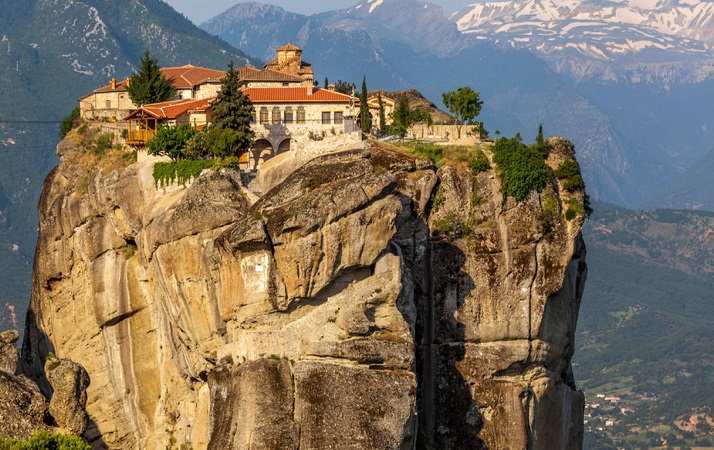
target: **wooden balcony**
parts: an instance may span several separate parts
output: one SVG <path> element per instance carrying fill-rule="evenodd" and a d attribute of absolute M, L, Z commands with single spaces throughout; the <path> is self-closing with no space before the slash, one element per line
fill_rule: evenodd
<path fill-rule="evenodd" d="M 155 137 L 156 131 L 152 129 L 129 129 L 127 137 L 127 144 L 137 146 L 144 146 Z"/>

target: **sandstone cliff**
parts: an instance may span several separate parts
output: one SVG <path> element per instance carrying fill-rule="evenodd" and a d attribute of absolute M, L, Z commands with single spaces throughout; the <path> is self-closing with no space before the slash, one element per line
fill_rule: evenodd
<path fill-rule="evenodd" d="M 155 188 L 150 162 L 87 168 L 70 139 L 60 146 L 62 164 L 48 176 L 40 205 L 40 231 L 23 356 L 28 371 L 49 394 L 44 367 L 49 352 L 78 362 L 90 374 L 86 403 L 90 426 L 85 435 L 99 448 L 288 449 L 469 449 L 576 449 L 581 447 L 583 396 L 576 389 L 570 365 L 577 314 L 585 276 L 585 253 L 580 233 L 582 217 L 566 220 L 564 208 L 566 193 L 555 180 L 544 194 L 532 194 L 525 202 L 503 201 L 498 178 L 492 169 L 478 174 L 454 162 L 438 169 L 430 163 L 376 146 L 326 155 L 309 162 L 256 199 L 234 170 L 208 171 L 186 187 Z M 557 139 L 548 163 L 554 168 L 564 158 L 572 158 L 572 146 Z M 556 199 L 556 214 L 545 221 L 544 197 Z M 66 408 L 70 419 L 80 414 L 73 406 Z"/>

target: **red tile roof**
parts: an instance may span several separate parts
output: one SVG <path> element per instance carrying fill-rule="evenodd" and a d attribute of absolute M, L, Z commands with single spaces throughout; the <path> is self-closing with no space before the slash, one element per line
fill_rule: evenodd
<path fill-rule="evenodd" d="M 244 93 L 248 96 L 253 103 L 350 103 L 351 96 L 334 91 L 318 88 L 313 88 L 313 93 L 309 96 L 307 87 L 276 87 L 274 88 L 247 88 L 243 89 Z"/>
<path fill-rule="evenodd" d="M 312 95 L 308 95 L 308 87 L 277 87 L 275 88 L 244 88 L 243 91 L 254 104 L 287 103 L 349 103 L 352 98 L 348 95 L 325 89 L 315 88 Z M 145 114 L 158 120 L 173 120 L 191 111 L 205 111 L 209 109 L 216 97 L 198 100 L 190 99 L 183 99 L 145 105 L 130 115 L 127 119 L 133 118 Z"/>
<path fill-rule="evenodd" d="M 152 104 L 143 105 L 142 107 L 130 115 L 127 119 L 135 117 L 143 113 L 156 119 L 173 120 L 191 111 L 206 111 L 215 98 L 208 98 L 199 100 L 187 99 L 175 100 Z"/>
<path fill-rule="evenodd" d="M 226 75 L 225 71 L 218 70 L 194 66 L 189 64 L 181 67 L 167 67 L 159 69 L 165 78 L 177 89 L 191 89 L 196 86 L 209 81 L 219 81 Z"/>
<path fill-rule="evenodd" d="M 304 81 L 302 77 L 268 69 L 260 69 L 249 66 L 239 68 L 239 74 L 241 81 L 251 81 L 296 82 L 300 82 Z"/>

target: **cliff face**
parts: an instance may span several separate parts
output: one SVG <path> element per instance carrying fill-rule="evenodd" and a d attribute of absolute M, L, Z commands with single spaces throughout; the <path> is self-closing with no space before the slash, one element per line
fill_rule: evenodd
<path fill-rule="evenodd" d="M 89 373 L 87 438 L 111 448 L 160 448 L 189 444 L 195 449 L 329 449 L 410 449 L 414 448 L 577 449 L 581 446 L 583 397 L 575 388 L 570 368 L 574 332 L 585 273 L 584 250 L 580 235 L 581 217 L 567 222 L 563 212 L 564 192 L 553 182 L 558 214 L 545 225 L 543 195 L 532 194 L 526 202 L 502 201 L 498 178 L 492 169 L 475 175 L 466 167 L 448 164 L 438 170 L 429 163 L 376 147 L 327 155 L 307 163 L 258 199 L 242 185 L 240 175 L 234 171 L 206 172 L 186 188 L 156 189 L 148 161 L 105 170 L 83 187 L 80 152 L 67 140 L 59 147 L 64 161 L 47 179 L 40 206 L 40 231 L 23 358 L 29 372 L 48 393 L 43 367 L 49 352 L 80 363 Z M 573 155 L 568 143 L 555 140 L 550 165 Z"/>

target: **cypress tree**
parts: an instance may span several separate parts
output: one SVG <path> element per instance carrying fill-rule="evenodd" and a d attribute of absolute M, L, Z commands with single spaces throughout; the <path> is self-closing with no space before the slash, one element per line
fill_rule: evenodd
<path fill-rule="evenodd" d="M 327 89 L 328 89 L 329 85 L 329 79 L 326 77 L 324 81 L 324 88 Z"/>
<path fill-rule="evenodd" d="M 541 146 L 545 146 L 545 141 L 543 129 L 543 124 L 539 125 L 536 141 L 537 145 Z"/>
<path fill-rule="evenodd" d="M 386 119 L 384 103 L 382 98 L 381 91 L 378 95 L 379 109 L 379 127 L 380 133 L 384 133 L 386 130 Z"/>
<path fill-rule="evenodd" d="M 371 116 L 369 111 L 368 100 L 368 94 L 366 80 L 366 75 L 363 79 L 362 88 L 360 96 L 360 125 L 361 129 L 364 134 L 368 134 L 371 132 L 372 124 Z"/>
<path fill-rule="evenodd" d="M 243 92 L 240 88 L 240 84 L 239 75 L 231 61 L 227 75 L 223 79 L 221 88 L 216 100 L 212 105 L 213 118 L 212 125 L 215 128 L 227 130 L 232 130 L 237 133 L 235 153 L 240 154 L 247 150 L 252 146 L 254 138 L 254 133 L 251 127 L 253 108 L 252 102 Z"/>
<path fill-rule="evenodd" d="M 146 51 L 142 57 L 141 62 L 141 67 L 139 73 L 134 75 L 130 78 L 130 82 L 127 88 L 128 93 L 132 101 L 138 106 L 165 101 L 173 98 L 176 94 L 175 90 L 162 74 L 156 60 Z"/>

